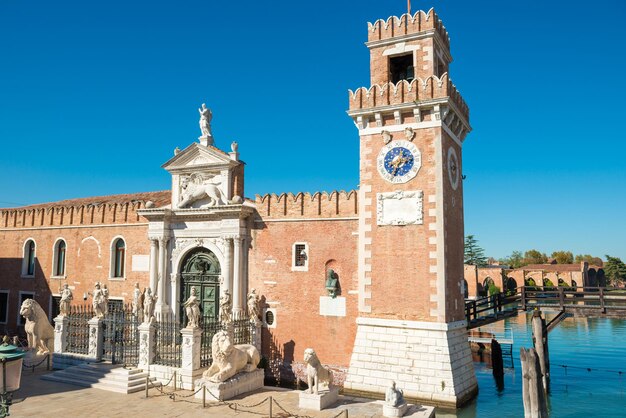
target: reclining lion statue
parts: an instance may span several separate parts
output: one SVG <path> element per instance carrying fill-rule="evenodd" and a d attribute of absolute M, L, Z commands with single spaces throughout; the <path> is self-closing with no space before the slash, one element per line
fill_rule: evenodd
<path fill-rule="evenodd" d="M 20 310 L 20 315 L 26 319 L 25 326 L 25 332 L 27 333 L 28 345 L 31 350 L 37 350 L 37 354 L 46 354 L 53 350 L 54 338 L 54 329 L 49 322 L 46 314 L 38 303 L 33 299 L 26 299 L 22 304 Z"/>
<path fill-rule="evenodd" d="M 212 343 L 212 350 L 213 362 L 209 368 L 203 374 L 203 378 L 207 379 L 212 382 L 223 382 L 240 372 L 250 372 L 255 371 L 260 360 L 260 355 L 255 346 L 249 344 L 233 345 L 229 335 L 226 331 L 220 331 L 213 336 Z"/>

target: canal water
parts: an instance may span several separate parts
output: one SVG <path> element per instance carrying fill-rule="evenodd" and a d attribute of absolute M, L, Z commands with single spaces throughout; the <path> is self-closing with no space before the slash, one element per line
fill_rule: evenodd
<path fill-rule="evenodd" d="M 549 333 L 549 347 L 551 367 L 551 382 L 548 403 L 551 418 L 572 417 L 590 418 L 594 417 L 611 418 L 626 417 L 626 320 L 603 318 L 572 318 L 564 320 Z M 454 418 L 519 418 L 524 416 L 522 397 L 522 381 L 519 354 L 520 347 L 532 348 L 531 314 L 519 314 L 521 315 L 490 325 L 496 333 L 506 328 L 512 329 L 514 339 L 512 368 L 505 368 L 504 388 L 498 389 L 490 368 L 483 363 L 474 363 L 479 387 L 478 397 L 470 404 L 460 410 L 454 412 L 437 410 L 437 417 Z"/>

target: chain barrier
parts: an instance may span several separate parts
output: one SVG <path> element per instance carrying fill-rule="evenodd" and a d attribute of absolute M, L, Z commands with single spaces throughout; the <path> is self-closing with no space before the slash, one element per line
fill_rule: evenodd
<path fill-rule="evenodd" d="M 22 367 L 23 369 L 27 369 L 32 368 L 34 373 L 34 369 L 42 364 L 43 364 L 44 361 L 48 361 L 50 356 L 50 354 L 46 354 L 46 355 L 39 363 L 35 364 L 27 364 L 24 362 L 22 363 Z"/>
<path fill-rule="evenodd" d="M 186 395 L 178 394 L 176 389 L 170 392 L 163 391 L 163 387 L 168 386 L 177 374 L 173 372 L 172 376 L 167 383 L 156 385 L 147 378 L 147 383 L 146 396 L 149 387 L 157 389 L 161 394 L 155 396 L 167 396 L 174 401 L 178 399 L 183 402 L 199 403 L 201 402 L 192 402 L 184 399 L 192 398 L 202 390 L 206 390 L 205 394 L 208 393 L 210 397 L 214 399 L 213 407 L 223 405 L 227 406 L 232 410 L 239 412 L 243 412 L 266 416 L 267 412 L 260 412 L 252 411 L 253 408 L 256 408 L 270 402 L 270 410 L 274 403 L 287 417 L 298 418 L 313 418 L 312 416 L 295 414 L 289 411 L 284 407 L 272 396 L 267 397 L 256 403 L 248 405 L 236 402 L 230 402 L 222 400 L 215 396 L 211 391 L 206 388 L 204 384 L 192 393 Z M 336 415 L 330 418 L 341 418 L 347 416 L 347 410 L 342 410 Z M 204 397 L 202 402 L 204 406 Z"/>

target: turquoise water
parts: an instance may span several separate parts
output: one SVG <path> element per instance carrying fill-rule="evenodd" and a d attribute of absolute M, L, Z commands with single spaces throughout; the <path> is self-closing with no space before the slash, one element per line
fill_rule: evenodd
<path fill-rule="evenodd" d="M 551 418 L 570 417 L 600 417 L 605 418 L 626 417 L 626 320 L 603 318 L 567 318 L 549 333 L 549 344 L 551 367 L 551 382 L 548 403 Z M 455 413 L 437 411 L 437 417 L 455 418 L 491 418 L 514 418 L 523 417 L 521 365 L 519 358 L 520 347 L 532 348 L 532 333 L 530 327 L 530 314 L 504 320 L 504 324 L 493 327 L 509 327 L 514 329 L 513 362 L 514 368 L 505 369 L 504 387 L 501 391 L 497 389 L 491 369 L 481 363 L 474 363 L 479 387 L 479 395 L 472 403 Z M 613 371 L 622 371 L 621 375 Z"/>

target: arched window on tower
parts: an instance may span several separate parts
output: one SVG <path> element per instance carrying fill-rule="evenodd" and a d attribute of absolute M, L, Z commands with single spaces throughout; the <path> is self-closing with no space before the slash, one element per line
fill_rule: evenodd
<path fill-rule="evenodd" d="M 36 248 L 35 243 L 31 238 L 24 244 L 24 250 L 22 266 L 22 277 L 34 277 L 35 273 L 35 266 Z"/>
<path fill-rule="evenodd" d="M 112 246 L 112 262 L 111 277 L 116 278 L 123 278 L 125 273 L 125 243 L 122 238 L 117 238 L 114 242 Z"/>
<path fill-rule="evenodd" d="M 59 239 L 55 244 L 54 249 L 54 255 L 53 276 L 61 277 L 65 275 L 66 253 L 66 244 L 63 239 Z"/>

